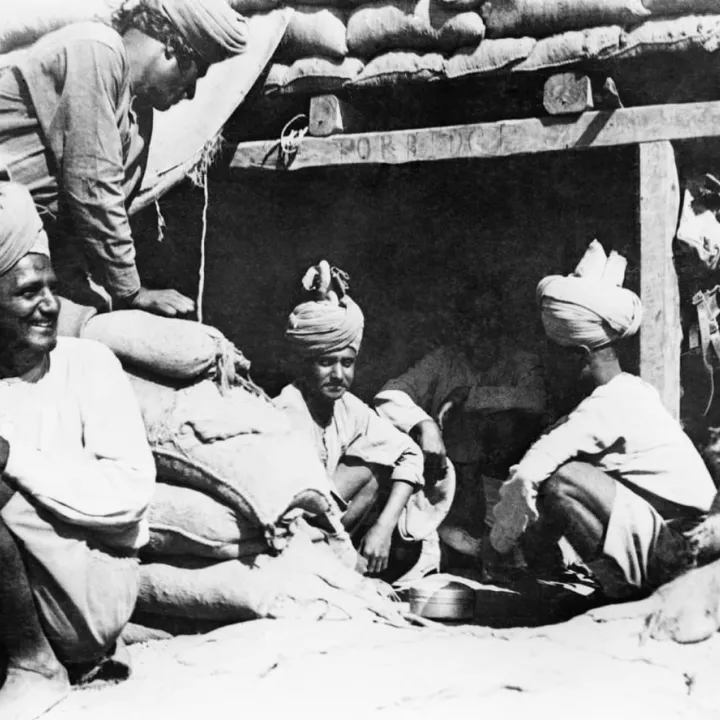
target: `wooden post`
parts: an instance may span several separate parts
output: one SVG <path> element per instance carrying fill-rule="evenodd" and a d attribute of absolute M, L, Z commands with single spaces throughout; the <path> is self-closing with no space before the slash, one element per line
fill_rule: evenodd
<path fill-rule="evenodd" d="M 317 137 L 326 137 L 338 133 L 356 132 L 361 129 L 363 124 L 361 114 L 354 108 L 334 95 L 324 95 L 311 98 L 309 113 L 309 135 Z"/>
<path fill-rule="evenodd" d="M 679 207 L 679 182 L 672 146 L 667 140 L 639 144 L 639 226 L 641 257 L 641 298 L 645 309 L 640 338 L 640 373 L 642 378 L 656 387 L 666 408 L 677 419 L 680 409 L 680 352 L 681 334 L 678 281 L 673 261 L 672 245 L 676 230 Z"/>
<path fill-rule="evenodd" d="M 552 115 L 560 115 L 581 113 L 594 108 L 591 81 L 587 75 L 575 72 L 566 72 L 550 76 L 544 84 L 543 103 L 545 110 Z"/>

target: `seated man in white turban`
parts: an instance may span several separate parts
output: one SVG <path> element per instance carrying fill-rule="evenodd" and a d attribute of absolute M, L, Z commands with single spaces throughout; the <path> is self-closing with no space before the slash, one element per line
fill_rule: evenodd
<path fill-rule="evenodd" d="M 97 311 L 130 307 L 172 317 L 193 312 L 194 302 L 175 290 L 144 287 L 136 266 L 134 241 L 126 208 L 143 177 L 155 110 L 164 111 L 194 94 L 197 80 L 204 75 L 210 65 L 244 52 L 247 38 L 247 22 L 224 0 L 140 0 L 120 6 L 111 27 L 97 22 L 74 23 L 45 35 L 0 71 L 0 176 L 29 187 L 45 221 L 62 299 L 61 334 L 79 335 L 84 321 Z"/>
<path fill-rule="evenodd" d="M 391 544 L 396 559 L 404 553 L 404 558 L 386 578 L 395 580 L 416 562 L 422 550 L 420 540 L 437 541 L 436 529 L 447 511 L 454 491 L 454 475 L 450 472 L 443 483 L 425 496 L 422 452 L 409 436 L 398 430 L 350 392 L 364 327 L 363 312 L 347 294 L 347 275 L 323 262 L 305 275 L 304 288 L 313 292 L 316 299 L 298 305 L 289 317 L 285 336 L 298 357 L 297 380 L 284 388 L 275 403 L 291 416 L 296 426 L 306 431 L 333 483 L 338 503 L 343 511 L 343 525 L 351 534 L 370 574 L 380 575 L 386 572 L 391 561 Z M 433 566 L 426 569 L 437 569 L 439 555 Z M 441 498 L 435 503 L 427 498 Z"/>
<path fill-rule="evenodd" d="M 709 509 L 714 495 L 713 482 L 698 452 L 675 419 L 665 409 L 656 390 L 639 378 L 622 371 L 616 350 L 617 344 L 639 331 L 642 309 L 640 298 L 622 286 L 626 262 L 614 252 L 607 258 L 601 245 L 594 241 L 572 276 L 549 276 L 540 282 L 537 292 L 543 324 L 550 340 L 578 355 L 580 380 L 588 380 L 595 389 L 565 418 L 533 444 L 501 488 L 501 499 L 494 509 L 496 521 L 490 537 L 495 549 L 505 553 L 530 526 L 542 537 L 565 537 L 593 572 L 607 597 L 620 598 L 653 590 L 692 563 L 692 556 L 681 530 L 697 521 Z"/>
<path fill-rule="evenodd" d="M 32 720 L 64 697 L 70 689 L 69 677 L 82 678 L 113 656 L 117 667 L 125 666 L 117 641 L 134 608 L 139 584 L 137 549 L 147 541 L 148 531 L 144 515 L 153 493 L 155 470 L 141 417 L 130 386 L 118 362 L 108 349 L 94 341 L 57 337 L 58 303 L 46 236 L 28 191 L 21 186 L 5 182 L 0 185 L 0 458 L 0 653 L 7 661 L 7 672 L 0 693 L 1 720 Z"/>

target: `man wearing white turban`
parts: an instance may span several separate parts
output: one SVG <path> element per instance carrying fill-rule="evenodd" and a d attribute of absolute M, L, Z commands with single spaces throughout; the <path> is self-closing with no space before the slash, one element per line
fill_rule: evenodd
<path fill-rule="evenodd" d="M 128 382 L 112 352 L 95 341 L 56 337 L 59 307 L 45 233 L 28 190 L 18 184 L 0 183 L 0 648 L 7 661 L 7 674 L 0 691 L 0 719 L 5 720 L 33 720 L 66 696 L 70 688 L 69 678 L 82 676 L 112 656 L 121 662 L 117 641 L 135 606 L 139 581 L 137 549 L 147 541 L 148 531 L 144 516 L 153 491 L 155 471 L 142 420 Z"/>
<path fill-rule="evenodd" d="M 307 433 L 333 483 L 337 501 L 343 513 L 343 525 L 350 532 L 362 558 L 361 568 L 371 574 L 383 574 L 393 565 L 385 579 L 395 580 L 416 563 L 423 549 L 438 548 L 436 529 L 448 511 L 454 491 L 454 475 L 450 470 L 444 481 L 426 495 L 422 452 L 414 442 L 350 392 L 364 326 L 363 312 L 347 294 L 347 275 L 323 261 L 315 268 L 311 268 L 303 280 L 304 288 L 314 294 L 314 299 L 298 305 L 289 317 L 286 332 L 287 341 L 298 357 L 298 377 L 294 383 L 285 387 L 275 402 L 293 421 L 294 425 Z M 426 570 L 437 569 L 439 556 L 426 566 L 427 552 L 421 563 Z M 402 561 L 391 563 L 391 559 L 405 555 Z"/>
<path fill-rule="evenodd" d="M 61 318 L 65 334 L 79 333 L 84 320 L 100 309 L 131 307 L 169 316 L 184 315 L 194 310 L 193 301 L 174 290 L 151 290 L 142 286 L 135 260 L 135 247 L 126 209 L 144 174 L 154 110 L 162 111 L 194 95 L 196 82 L 206 72 L 209 65 L 245 51 L 247 22 L 223 0 L 140 0 L 118 10 L 113 28 L 97 22 L 74 23 L 44 36 L 0 71 L 0 175 L 29 187 L 48 230 L 61 296 L 71 302 L 64 303 Z M 64 328 L 65 313 L 75 312 L 74 325 Z"/>
<path fill-rule="evenodd" d="M 532 445 L 501 488 L 501 499 L 494 509 L 496 522 L 491 533 L 491 542 L 498 551 L 506 553 L 532 524 L 535 537 L 549 539 L 566 538 L 595 575 L 607 597 L 621 598 L 653 589 L 688 567 L 694 560 L 680 529 L 699 520 L 712 504 L 714 484 L 698 452 L 680 426 L 664 408 L 655 389 L 637 377 L 622 371 L 616 351 L 617 343 L 639 331 L 642 309 L 640 298 L 622 286 L 626 261 L 613 251 L 608 259 L 600 243 L 594 241 L 571 277 L 552 276 L 544 279 L 538 285 L 538 301 L 545 330 L 551 340 L 584 358 L 580 375 L 595 387 L 575 409 Z"/>

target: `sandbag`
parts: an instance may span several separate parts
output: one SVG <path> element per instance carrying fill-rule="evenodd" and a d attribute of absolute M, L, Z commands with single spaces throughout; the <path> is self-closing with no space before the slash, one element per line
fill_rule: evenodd
<path fill-rule="evenodd" d="M 258 12 L 265 12 L 274 9 L 280 5 L 280 0 L 228 0 L 229 5 L 237 12 L 243 15 L 251 15 Z"/>
<path fill-rule="evenodd" d="M 650 15 L 640 0 L 486 0 L 479 9 L 486 26 L 488 38 L 529 36 L 536 37 L 543 37 L 571 30 L 576 30 L 598 26 L 618 24 L 625 25 L 635 23 Z"/>
<path fill-rule="evenodd" d="M 87 320 L 82 327 L 81 336 L 98 341 L 109 347 L 124 365 L 138 368 L 164 377 L 182 379 L 192 379 L 202 375 L 220 376 L 225 373 L 246 372 L 251 364 L 224 336 L 219 330 L 201 323 L 180 319 L 162 317 L 140 310 L 120 310 L 96 315 Z"/>
<path fill-rule="evenodd" d="M 330 58 L 343 58 L 349 53 L 346 38 L 346 12 L 340 8 L 309 6 L 300 5 L 295 7 L 278 50 L 278 57 L 289 62 L 305 57 L 318 55 Z"/>
<path fill-rule="evenodd" d="M 462 48 L 447 60 L 446 67 L 447 77 L 451 79 L 469 76 L 478 76 L 491 75 L 510 70 L 516 64 L 527 57 L 532 51 L 537 41 L 533 38 L 526 37 L 522 38 L 489 39 L 482 41 L 476 48 Z"/>
<path fill-rule="evenodd" d="M 124 0 L 74 0 L 70 2 L 62 2 L 58 0 L 25 0 L 12 4 L 12 9 L 4 9 L 0 26 L 0 54 L 7 53 L 33 43 L 45 34 L 75 22 L 96 20 L 109 23 L 114 12 L 122 5 Z"/>
<path fill-rule="evenodd" d="M 352 87 L 378 87 L 392 85 L 401 85 L 413 83 L 425 83 L 445 79 L 445 59 L 440 53 L 417 53 L 405 51 L 393 51 L 378 56 L 369 61 L 360 74 L 348 84 Z"/>
<path fill-rule="evenodd" d="M 129 374 L 140 407 L 149 442 L 154 455 L 159 475 L 174 483 L 202 491 L 216 498 L 264 530 L 266 538 L 276 550 L 282 546 L 281 519 L 292 509 L 299 508 L 315 514 L 325 514 L 334 507 L 329 480 L 314 448 L 305 435 L 292 429 L 287 418 L 266 398 L 255 395 L 241 387 L 233 387 L 225 394 L 209 379 L 181 388 L 176 388 Z"/>
<path fill-rule="evenodd" d="M 484 23 L 476 12 L 456 12 L 442 5 L 436 0 L 391 0 L 387 2 L 377 2 L 359 7 L 352 12 L 348 20 L 347 41 L 351 54 L 363 57 L 373 57 L 384 51 L 396 49 L 401 50 L 423 50 L 450 53 L 461 47 L 478 43 L 484 36 Z"/>
<path fill-rule="evenodd" d="M 172 556 L 185 556 L 224 559 L 233 559 L 257 554 L 267 549 L 262 530 L 246 518 L 211 496 L 197 490 L 167 483 L 157 482 L 155 494 L 149 509 L 148 518 L 150 533 L 149 543 L 143 548 L 143 557 L 148 558 Z"/>
<path fill-rule="evenodd" d="M 277 64 L 272 66 L 265 85 L 265 93 L 277 92 L 281 94 L 300 93 L 332 93 L 341 89 L 345 84 L 358 76 L 364 67 L 364 63 L 359 58 L 347 57 L 341 61 L 317 57 L 308 57 L 296 61 L 289 67 Z"/>
<path fill-rule="evenodd" d="M 400 607 L 390 599 L 381 585 L 344 566 L 325 543 L 313 543 L 303 532 L 295 535 L 283 553 L 277 556 L 262 553 L 254 557 L 215 563 L 194 563 L 184 567 L 167 563 L 154 563 L 141 566 L 137 610 L 145 616 L 158 615 L 227 622 L 264 617 L 320 619 L 374 619 L 400 626 L 406 625 Z"/>
<path fill-rule="evenodd" d="M 698 13 L 717 13 L 720 9 L 720 3 L 716 0 L 643 0 L 643 5 L 654 15 L 686 15 Z"/>

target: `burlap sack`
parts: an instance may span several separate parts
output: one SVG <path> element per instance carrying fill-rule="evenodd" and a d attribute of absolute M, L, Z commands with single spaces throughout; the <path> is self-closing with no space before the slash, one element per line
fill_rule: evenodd
<path fill-rule="evenodd" d="M 275 557 L 268 554 L 217 563 L 175 561 L 171 563 L 154 563 L 141 566 L 141 576 L 137 610 L 145 616 L 160 615 L 229 622 L 261 617 L 320 619 L 375 619 L 399 625 L 405 624 L 399 607 L 389 599 L 380 586 L 351 569 L 344 566 L 328 545 L 311 541 L 307 534 L 295 534 L 290 544 L 283 553 Z"/>
<path fill-rule="evenodd" d="M 436 0 L 391 0 L 361 6 L 352 12 L 348 20 L 347 41 L 351 54 L 363 57 L 373 57 L 387 50 L 422 50 L 450 53 L 461 47 L 479 43 L 484 35 L 484 23 L 476 12 L 457 12 L 442 5 Z"/>
<path fill-rule="evenodd" d="M 479 9 L 486 26 L 488 38 L 529 36 L 534 37 L 543 37 L 567 31 L 614 24 L 627 25 L 638 22 L 650 14 L 640 0 L 486 0 Z"/>
<path fill-rule="evenodd" d="M 153 500 L 149 509 L 150 541 L 143 549 L 143 558 L 164 558 L 168 556 L 185 556 L 223 559 L 234 559 L 256 554 L 268 549 L 261 529 L 228 506 L 207 494 L 190 488 L 158 482 Z"/>
<path fill-rule="evenodd" d="M 249 368 L 249 364 L 220 331 L 204 324 L 186 320 L 162 317 L 139 310 L 121 310 L 97 315 L 87 320 L 81 331 L 82 337 L 96 340 L 108 346 L 124 364 L 167 378 L 192 379 L 200 376 L 220 373 L 223 365 L 238 362 L 240 370 Z"/>
<path fill-rule="evenodd" d="M 213 496 L 264 530 L 269 542 L 276 538 L 279 522 L 289 510 L 298 508 L 321 514 L 330 510 L 332 504 L 329 480 L 312 444 L 307 441 L 305 435 L 291 429 L 285 416 L 268 400 L 239 387 L 231 388 L 224 396 L 212 381 L 204 380 L 179 389 L 130 375 L 160 476 L 174 483 L 199 490 Z"/>
<path fill-rule="evenodd" d="M 298 5 L 294 9 L 284 36 L 278 49 L 278 57 L 287 62 L 310 56 L 319 56 L 331 58 L 343 58 L 349 53 L 346 38 L 346 11 L 340 8 Z"/>

